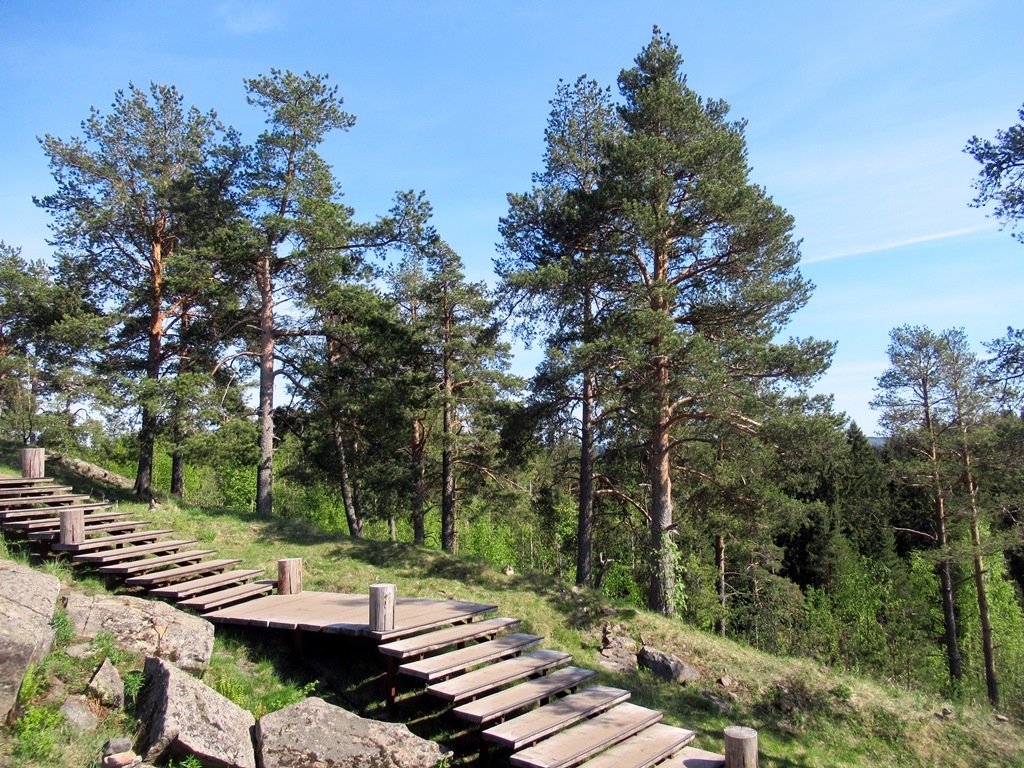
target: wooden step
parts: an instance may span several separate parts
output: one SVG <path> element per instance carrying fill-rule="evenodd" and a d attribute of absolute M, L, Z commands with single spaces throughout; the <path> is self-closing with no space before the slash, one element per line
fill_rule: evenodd
<path fill-rule="evenodd" d="M 150 594 L 161 597 L 165 597 L 176 600 L 212 591 L 218 587 L 250 581 L 256 577 L 263 574 L 263 570 L 233 570 L 207 577 L 165 586 L 150 590 Z"/>
<path fill-rule="evenodd" d="M 61 512 L 65 510 L 81 510 L 87 518 L 93 512 L 113 507 L 110 502 L 91 502 L 81 504 L 69 505 L 61 507 L 36 507 L 0 512 L 0 520 L 6 525 L 20 520 L 53 518 L 58 519 Z"/>
<path fill-rule="evenodd" d="M 635 705 L 627 702 L 619 705 L 593 718 L 560 732 L 536 745 L 515 753 L 509 758 L 510 765 L 520 768 L 561 768 L 578 765 L 582 761 L 659 722 L 662 718 L 662 713 Z"/>
<path fill-rule="evenodd" d="M 49 483 L 53 483 L 54 477 L 29 478 L 11 477 L 0 478 L 0 487 L 14 487 L 40 485 Z"/>
<path fill-rule="evenodd" d="M 538 636 L 520 633 L 516 633 L 436 656 L 405 664 L 399 667 L 400 672 L 432 683 L 468 669 L 474 666 L 519 653 L 541 642 L 542 638 Z"/>
<path fill-rule="evenodd" d="M 161 537 L 174 533 L 170 529 L 95 538 L 77 544 L 63 544 L 56 542 L 52 544 L 51 548 L 57 551 L 80 552 L 94 552 L 100 550 L 117 548 L 124 544 L 149 542 L 158 541 Z"/>
<path fill-rule="evenodd" d="M 577 688 L 597 675 L 596 671 L 577 667 L 568 667 L 551 672 L 546 675 L 462 705 L 451 711 L 456 717 L 477 724 L 482 724 L 505 717 L 509 714 L 564 692 Z"/>
<path fill-rule="evenodd" d="M 474 670 L 428 687 L 428 693 L 450 702 L 459 702 L 481 696 L 503 686 L 531 676 L 539 675 L 555 667 L 568 663 L 572 658 L 571 654 L 547 649 L 543 649 Z"/>
<path fill-rule="evenodd" d="M 98 569 L 99 573 L 124 576 L 142 573 L 172 565 L 194 562 L 211 555 L 216 554 L 216 550 L 186 550 L 155 557 L 145 557 L 135 560 L 102 566 Z"/>
<path fill-rule="evenodd" d="M 198 543 L 198 540 L 166 540 L 96 552 L 87 552 L 72 556 L 72 562 L 104 565 L 133 559 L 142 555 L 166 552 L 174 552 Z"/>
<path fill-rule="evenodd" d="M 513 628 L 521 624 L 518 619 L 499 617 L 450 627 L 382 645 L 377 648 L 383 655 L 403 659 L 421 656 L 432 651 L 461 643 L 488 638 L 504 630 Z"/>
<path fill-rule="evenodd" d="M 13 487 L 0 487 L 0 498 L 6 498 L 22 496 L 45 496 L 51 494 L 72 492 L 74 487 L 65 485 L 37 485 L 39 486 Z"/>
<path fill-rule="evenodd" d="M 179 607 L 194 609 L 202 613 L 248 600 L 255 597 L 271 593 L 277 586 L 277 580 L 265 579 L 194 597 L 178 602 Z"/>
<path fill-rule="evenodd" d="M 23 495 L 17 496 L 0 496 L 0 508 L 7 509 L 36 505 L 41 506 L 56 506 L 90 498 L 88 494 L 72 494 L 40 494 L 27 496 Z"/>
<path fill-rule="evenodd" d="M 681 750 L 693 740 L 696 734 L 692 731 L 667 725 L 662 723 L 657 723 L 619 743 L 582 764 L 586 768 L 649 768 Z"/>
<path fill-rule="evenodd" d="M 572 694 L 483 731 L 481 735 L 483 739 L 496 745 L 515 751 L 596 715 L 603 713 L 628 701 L 631 695 L 627 690 L 603 686 L 593 686 Z"/>
<path fill-rule="evenodd" d="M 196 576 L 217 573 L 222 573 L 231 567 L 240 563 L 242 559 L 219 559 L 217 560 L 202 561 L 165 570 L 161 570 L 154 572 L 136 576 L 126 579 L 126 584 L 134 586 L 142 586 L 149 587 L 159 584 L 167 584 Z"/>
<path fill-rule="evenodd" d="M 14 530 L 29 531 L 60 530 L 60 521 L 59 516 L 39 519 L 14 521 L 6 524 L 6 527 Z M 106 522 L 123 519 L 130 515 L 126 512 L 105 512 L 85 516 L 85 525 L 87 530 L 91 524 L 96 525 Z"/>
<path fill-rule="evenodd" d="M 153 524 L 149 521 L 128 520 L 90 525 L 84 525 L 84 532 L 86 536 L 102 533 L 107 534 L 126 534 L 137 531 L 142 528 Z M 25 532 L 27 537 L 32 540 L 56 542 L 59 538 L 60 533 L 59 528 L 48 530 L 34 530 Z"/>
<path fill-rule="evenodd" d="M 725 759 L 723 755 L 688 746 L 666 761 L 660 764 L 657 768 L 725 768 Z"/>

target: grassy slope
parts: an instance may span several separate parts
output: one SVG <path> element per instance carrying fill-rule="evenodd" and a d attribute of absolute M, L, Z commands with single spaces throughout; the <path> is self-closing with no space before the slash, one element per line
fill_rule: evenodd
<path fill-rule="evenodd" d="M 607 603 L 591 592 L 576 592 L 537 574 L 506 576 L 487 565 L 404 544 L 359 541 L 327 535 L 292 521 L 186 508 L 165 501 L 153 512 L 135 504 L 125 508 L 218 550 L 223 557 L 242 557 L 245 567 L 262 567 L 274 575 L 279 557 L 304 558 L 304 589 L 364 593 L 370 583 L 395 582 L 399 595 L 463 599 L 498 605 L 501 614 L 523 619 L 524 629 L 546 637 L 545 645 L 574 654 L 576 664 L 597 669 L 603 624 L 608 621 L 623 625 L 634 638 L 685 657 L 704 672 L 703 684 L 682 686 L 660 682 L 647 673 L 619 674 L 601 673 L 600 682 L 632 689 L 635 703 L 664 710 L 667 722 L 696 730 L 700 747 L 721 752 L 723 727 L 734 723 L 759 729 L 763 766 L 1024 766 L 1024 727 L 1017 723 L 997 721 L 989 710 L 958 705 L 885 686 L 867 679 L 830 672 L 807 660 L 778 658 L 693 629 L 677 621 Z M 215 657 L 206 681 L 257 714 L 288 704 L 310 690 L 349 707 L 378 715 L 379 668 L 369 663 L 367 649 L 324 639 L 309 644 L 305 661 L 298 661 L 290 646 L 290 637 L 231 628 L 219 631 Z M 426 709 L 413 697 L 403 701 L 404 718 L 424 735 L 452 739 L 451 722 Z M 81 757 L 95 749 L 96 738 L 46 765 L 83 765 Z M 75 569 L 76 588 L 103 590 L 104 583 Z M 701 691 L 732 699 L 732 711 L 723 716 Z M 83 688 L 88 679 L 66 679 L 68 692 Z M 71 568 L 50 565 L 49 569 L 70 580 Z M 724 674 L 734 681 L 727 692 L 715 683 Z M 951 717 L 935 716 L 945 705 L 956 711 Z M 114 720 L 108 727 L 128 728 L 128 721 Z"/>

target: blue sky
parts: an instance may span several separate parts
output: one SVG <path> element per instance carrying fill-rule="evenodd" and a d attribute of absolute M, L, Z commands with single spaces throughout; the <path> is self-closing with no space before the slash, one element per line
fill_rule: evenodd
<path fill-rule="evenodd" d="M 977 165 L 961 150 L 971 135 L 991 136 L 1015 122 L 1024 96 L 1024 4 L 1016 0 L 862 0 L 858 3 L 671 0 L 656 2 L 365 2 L 281 1 L 80 2 L 2 0 L 0 12 L 0 238 L 34 259 L 47 257 L 47 216 L 30 201 L 53 187 L 36 135 L 75 136 L 91 105 L 106 111 L 117 88 L 154 81 L 176 84 L 190 104 L 212 109 L 251 140 L 260 130 L 259 114 L 246 104 L 241 80 L 276 68 L 329 73 L 358 121 L 350 133 L 331 136 L 324 150 L 359 218 L 370 219 L 385 212 L 396 189 L 425 190 L 435 209 L 435 224 L 464 259 L 471 277 L 494 282 L 491 261 L 507 192 L 524 191 L 541 162 L 543 129 L 557 81 L 585 73 L 613 87 L 620 69 L 630 66 L 658 23 L 680 47 L 689 83 L 700 95 L 729 101 L 734 118 L 746 118 L 752 177 L 795 217 L 807 275 L 818 288 L 788 332 L 838 341 L 834 366 L 817 388 L 835 394 L 836 406 L 873 433 L 876 418 L 868 407 L 875 379 L 885 367 L 889 330 L 897 325 L 962 326 L 977 345 L 1023 323 L 1019 307 L 1024 283 L 1024 249 L 983 212 L 968 207 Z M 537 353 L 519 354 L 517 368 L 528 374 Z"/>

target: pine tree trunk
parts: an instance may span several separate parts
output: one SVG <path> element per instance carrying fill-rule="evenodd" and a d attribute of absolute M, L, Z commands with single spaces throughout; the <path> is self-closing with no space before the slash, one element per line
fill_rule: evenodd
<path fill-rule="evenodd" d="M 659 418 L 654 426 L 651 443 L 650 475 L 651 487 L 651 552 L 652 562 L 649 598 L 649 608 L 665 615 L 671 615 L 674 586 L 674 558 L 671 549 L 673 545 L 670 534 L 673 515 L 670 455 L 670 436 L 666 408 L 661 408 L 658 412 Z"/>
<path fill-rule="evenodd" d="M 151 249 L 151 279 L 149 303 L 149 321 L 146 369 L 146 378 L 156 383 L 160 378 L 164 324 L 162 283 L 163 275 L 163 252 L 161 243 L 153 242 Z M 154 460 L 156 435 L 158 428 L 158 414 L 150 404 L 145 404 L 142 409 L 142 416 L 139 437 L 139 455 L 137 473 L 133 490 L 136 496 L 146 499 L 152 498 L 152 476 Z"/>
<path fill-rule="evenodd" d="M 363 522 L 357 505 L 356 496 L 349 472 L 344 438 L 340 424 L 335 421 L 333 429 L 343 501 L 349 532 L 352 538 L 363 539 Z"/>
<path fill-rule="evenodd" d="M 970 529 L 974 552 L 973 556 L 974 576 L 982 637 L 982 645 L 988 699 L 994 708 L 999 706 L 1000 698 L 995 659 L 995 649 L 985 579 L 984 559 L 981 550 L 982 544 L 979 520 L 979 511 L 976 487 L 966 433 L 963 433 L 962 448 L 964 471 L 964 482 L 968 494 L 970 513 Z"/>
<path fill-rule="evenodd" d="M 274 434 L 273 411 L 274 407 L 275 353 L 274 302 L 270 269 L 270 254 L 266 253 L 260 260 L 257 281 L 260 293 L 261 303 L 259 318 L 259 366 L 260 370 L 258 412 L 259 424 L 259 451 L 256 496 L 256 512 L 267 517 L 272 514 L 273 508 L 272 498 Z"/>
<path fill-rule="evenodd" d="M 425 482 L 425 444 L 422 421 L 418 418 L 414 420 L 413 427 L 412 451 L 415 479 L 414 503 L 412 515 L 414 538 L 414 543 L 418 545 L 425 545 L 425 499 L 426 495 Z"/>
<path fill-rule="evenodd" d="M 583 383 L 581 417 L 581 441 L 577 538 L 577 561 L 576 584 L 583 586 L 593 586 L 593 573 L 592 569 L 593 551 L 594 516 L 593 501 L 593 413 L 594 397 L 591 373 L 586 369 L 583 373 Z"/>
<path fill-rule="evenodd" d="M 183 499 L 185 494 L 185 465 L 183 452 L 180 446 L 175 446 L 172 456 L 171 494 L 179 499 Z"/>
<path fill-rule="evenodd" d="M 453 459 L 453 420 L 450 390 L 446 395 L 443 407 L 442 487 L 441 521 L 442 525 L 442 550 L 451 553 L 455 553 L 457 544 L 456 517 L 456 496 Z"/>
<path fill-rule="evenodd" d="M 725 637 L 727 633 L 727 592 L 726 569 L 726 548 L 724 536 L 718 535 L 715 540 L 716 562 L 718 577 L 718 594 L 721 611 L 721 615 L 717 623 L 717 630 L 721 637 Z"/>

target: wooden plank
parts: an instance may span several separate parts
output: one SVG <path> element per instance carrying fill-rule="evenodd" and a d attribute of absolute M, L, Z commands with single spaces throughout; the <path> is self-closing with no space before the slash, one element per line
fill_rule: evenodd
<path fill-rule="evenodd" d="M 725 759 L 723 755 L 688 746 L 679 753 L 659 765 L 659 768 L 725 768 Z"/>
<path fill-rule="evenodd" d="M 0 479 L 0 487 L 13 487 L 26 486 L 41 485 L 49 483 L 53 483 L 54 477 L 25 478 L 19 477 L 6 477 Z"/>
<path fill-rule="evenodd" d="M 396 610 L 396 628 L 389 632 L 372 632 L 368 627 L 361 633 L 379 642 L 386 642 L 440 627 L 453 624 L 496 611 L 498 606 L 458 601 L 440 601 L 427 598 L 399 598 Z"/>
<path fill-rule="evenodd" d="M 75 494 L 71 493 L 59 494 L 17 495 L 0 496 L 0 508 L 7 509 L 36 505 L 41 506 L 54 506 L 91 498 L 88 494 Z"/>
<path fill-rule="evenodd" d="M 582 764 L 588 768 L 649 768 L 682 749 L 694 739 L 696 734 L 692 731 L 663 724 L 657 723 L 619 743 Z"/>
<path fill-rule="evenodd" d="M 517 750 L 593 716 L 598 715 L 628 701 L 631 695 L 627 690 L 603 686 L 593 686 L 555 701 L 485 730 L 481 735 L 483 739 L 506 748 Z"/>
<path fill-rule="evenodd" d="M 240 585 L 194 597 L 178 602 L 179 607 L 194 609 L 200 612 L 205 612 L 221 606 L 245 600 L 272 592 L 278 583 L 274 580 L 267 579 Z"/>
<path fill-rule="evenodd" d="M 63 511 L 81 511 L 87 514 L 95 511 L 112 507 L 111 502 L 92 502 L 92 503 L 69 505 L 49 508 L 45 507 L 36 507 L 29 509 L 22 509 L 0 513 L 0 519 L 6 524 L 12 521 L 27 519 L 37 519 L 49 517 L 57 517 Z"/>
<path fill-rule="evenodd" d="M 21 496 L 44 496 L 49 494 L 69 492 L 73 490 L 73 486 L 61 485 L 38 485 L 27 487 L 0 487 L 0 498 L 5 498 Z"/>
<path fill-rule="evenodd" d="M 132 559 L 142 555 L 163 552 L 173 552 L 198 543 L 198 540 L 165 540 L 152 543 L 124 547 L 117 549 L 95 552 L 88 552 L 76 555 L 71 558 L 75 562 L 103 565 Z"/>
<path fill-rule="evenodd" d="M 152 525 L 151 521 L 133 521 L 129 520 L 91 525 L 86 524 L 84 528 L 85 535 L 101 533 L 127 533 L 136 531 L 140 528 Z M 25 532 L 28 538 L 41 541 L 54 541 L 60 537 L 59 527 L 57 530 L 34 530 Z"/>
<path fill-rule="evenodd" d="M 175 599 L 190 597 L 207 591 L 211 591 L 218 587 L 250 580 L 264 573 L 264 570 L 233 570 L 211 576 L 161 587 L 150 590 L 150 594 Z"/>
<path fill-rule="evenodd" d="M 82 552 L 112 549 L 126 543 L 138 543 L 157 540 L 163 536 L 173 533 L 172 529 L 160 530 L 90 539 L 82 543 L 65 545 L 58 543 L 51 544 L 51 548 L 57 551 Z"/>
<path fill-rule="evenodd" d="M 270 627 L 362 636 L 382 640 L 368 630 L 368 595 L 306 591 L 296 595 L 271 595 L 208 613 L 203 616 L 212 622 L 263 627 Z M 396 610 L 396 628 L 386 639 L 397 638 L 422 632 L 427 628 L 453 624 L 496 610 L 495 606 L 469 602 L 399 597 Z"/>
<path fill-rule="evenodd" d="M 597 671 L 571 666 L 551 672 L 543 676 L 461 705 L 451 711 L 456 717 L 477 724 L 481 724 L 505 717 L 511 713 L 571 689 L 577 688 L 597 675 Z"/>
<path fill-rule="evenodd" d="M 221 573 L 233 566 L 240 563 L 242 559 L 219 559 L 199 562 L 135 576 L 126 579 L 126 584 L 134 586 L 144 586 L 148 587 L 158 584 L 166 584 L 202 574 Z"/>
<path fill-rule="evenodd" d="M 383 655 L 402 659 L 418 656 L 456 644 L 490 637 L 502 631 L 516 627 L 521 623 L 518 619 L 499 617 L 446 628 L 382 645 L 377 648 Z"/>
<path fill-rule="evenodd" d="M 152 557 L 148 556 L 135 560 L 107 565 L 98 568 L 98 572 L 111 575 L 118 575 L 125 576 L 142 573 L 172 565 L 194 562 L 208 556 L 216 554 L 217 550 L 188 550 L 175 552 L 165 555 Z"/>
<path fill-rule="evenodd" d="M 555 667 L 568 663 L 572 658 L 571 654 L 547 649 L 543 649 L 474 670 L 445 681 L 427 687 L 428 693 L 450 702 L 459 702 L 483 695 L 503 686 L 531 676 L 541 674 Z"/>
<path fill-rule="evenodd" d="M 510 759 L 510 765 L 520 768 L 562 768 L 575 765 L 607 748 L 660 721 L 662 717 L 661 712 L 640 707 L 627 702 L 582 723 L 559 733 L 529 748 L 513 754 Z"/>
<path fill-rule="evenodd" d="M 398 669 L 400 673 L 422 679 L 428 683 L 432 683 L 475 666 L 519 653 L 540 643 L 543 638 L 525 633 L 516 633 L 454 651 L 401 665 Z"/>
<path fill-rule="evenodd" d="M 15 521 L 10 523 L 5 523 L 5 527 L 15 530 L 27 531 L 60 530 L 60 517 L 51 517 L 41 519 Z M 84 516 L 84 523 L 87 531 L 91 522 L 93 526 L 126 518 L 130 515 L 126 512 L 113 512 L 111 513 L 101 513 Z"/>

